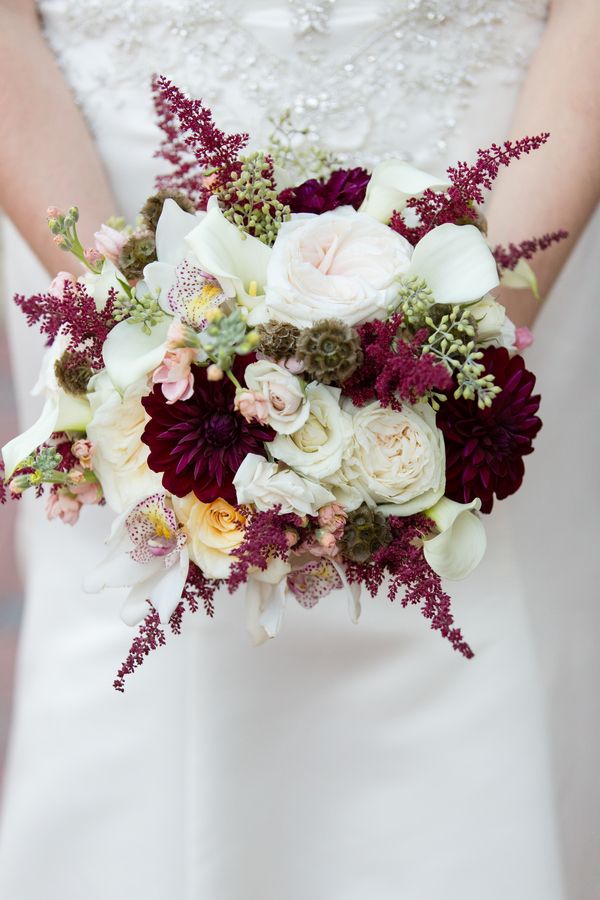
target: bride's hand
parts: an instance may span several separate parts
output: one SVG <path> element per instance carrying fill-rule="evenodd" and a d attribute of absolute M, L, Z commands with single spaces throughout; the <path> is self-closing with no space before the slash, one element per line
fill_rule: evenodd
<path fill-rule="evenodd" d="M 522 89 L 511 129 L 512 137 L 548 131 L 552 137 L 541 150 L 503 171 L 492 194 L 488 215 L 490 239 L 493 245 L 519 241 L 560 229 L 568 230 L 570 237 L 536 256 L 532 264 L 537 276 L 542 297 L 547 295 L 578 238 L 597 205 L 600 195 L 600 5 L 597 0 L 553 0 L 548 23 Z M 500 298 L 517 324 L 530 325 L 541 306 L 530 292 L 502 289 Z"/>
<path fill-rule="evenodd" d="M 106 218 L 118 212 L 107 177 L 90 133 L 41 31 L 34 0 L 0 0 L 0 191 L 0 206 L 13 221 L 50 273 L 65 268 L 67 261 L 64 253 L 53 244 L 46 223 L 47 206 L 66 207 L 80 205 L 81 219 L 78 227 L 83 243 L 91 243 L 93 233 Z"/>

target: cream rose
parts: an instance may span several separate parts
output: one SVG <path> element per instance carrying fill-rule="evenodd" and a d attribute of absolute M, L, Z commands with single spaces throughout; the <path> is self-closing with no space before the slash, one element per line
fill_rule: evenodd
<path fill-rule="evenodd" d="M 383 318 L 398 293 L 397 276 L 408 270 L 412 249 L 406 240 L 378 221 L 349 207 L 343 207 L 319 216 L 294 216 L 280 228 L 267 268 L 266 306 L 270 317 L 306 327 L 321 319 L 336 318 L 350 325 L 356 325 L 373 318 Z"/>
<path fill-rule="evenodd" d="M 142 443 L 141 438 L 147 419 L 141 400 L 148 392 L 146 379 L 139 381 L 127 388 L 122 396 L 114 387 L 106 371 L 102 371 L 90 381 L 91 390 L 88 395 L 92 411 L 92 418 L 87 427 L 87 436 L 94 443 L 93 469 L 101 483 L 106 501 L 115 512 L 120 513 L 142 498 L 162 490 L 161 475 L 151 471 L 147 465 L 148 447 Z"/>
<path fill-rule="evenodd" d="M 306 396 L 310 406 L 310 412 L 304 425 L 292 435 L 278 435 L 273 442 L 269 444 L 269 450 L 273 457 L 285 462 L 299 473 L 317 481 L 325 479 L 337 472 L 341 465 L 344 453 L 350 441 L 352 433 L 352 421 L 350 416 L 341 409 L 339 403 L 340 389 L 313 382 L 306 387 Z"/>
<path fill-rule="evenodd" d="M 498 347 L 504 347 L 509 350 L 515 350 L 516 334 L 515 324 L 508 318 L 504 307 L 492 295 L 488 295 L 469 307 L 469 312 L 475 317 L 477 341 L 483 347 L 493 346 Z"/>
<path fill-rule="evenodd" d="M 266 422 L 280 434 L 290 434 L 302 427 L 308 418 L 310 405 L 306 398 L 301 380 L 286 369 L 268 360 L 260 360 L 247 366 L 244 376 L 247 387 L 252 391 L 261 395 L 266 400 Z"/>
<path fill-rule="evenodd" d="M 189 557 L 202 571 L 208 578 L 226 578 L 229 574 L 232 561 L 232 552 L 243 542 L 245 517 L 229 503 L 220 498 L 208 504 L 199 501 L 193 493 L 183 498 L 172 497 L 172 502 L 176 517 L 187 533 Z"/>
<path fill-rule="evenodd" d="M 351 450 L 346 456 L 343 473 L 349 484 L 359 490 L 368 504 L 382 504 L 384 512 L 401 516 L 414 514 L 434 505 L 443 494 L 445 485 L 445 450 L 443 436 L 436 426 L 434 411 L 426 404 L 404 405 L 401 411 L 394 411 L 375 402 L 355 411 L 353 415 L 353 434 Z"/>
<path fill-rule="evenodd" d="M 306 515 L 315 516 L 320 508 L 334 501 L 334 496 L 327 488 L 302 477 L 290 469 L 281 469 L 277 463 L 269 462 L 255 454 L 249 454 L 238 469 L 233 482 L 239 503 L 253 504 L 260 510 L 265 511 L 280 505 L 281 514 L 294 513 L 302 517 Z"/>

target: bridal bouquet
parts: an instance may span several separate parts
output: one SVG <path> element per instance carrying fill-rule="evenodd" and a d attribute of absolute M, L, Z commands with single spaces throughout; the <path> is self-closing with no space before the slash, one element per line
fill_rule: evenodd
<path fill-rule="evenodd" d="M 189 99 L 164 78 L 156 78 L 153 91 L 164 140 L 158 155 L 171 164 L 132 228 L 117 220 L 101 225 L 94 248 L 84 248 L 77 233 L 78 209 L 48 211 L 48 223 L 56 243 L 87 266 L 87 275 L 59 272 L 45 294 L 15 298 L 30 324 L 39 326 L 49 345 L 36 390 L 46 397 L 39 421 L 4 447 L 4 492 L 18 496 L 31 487 L 46 498 L 47 515 L 75 525 L 83 506 L 106 503 L 115 514 L 105 561 L 86 578 L 86 590 L 128 587 L 123 620 L 141 627 L 114 684 L 118 688 L 149 651 L 165 641 L 163 624 L 179 632 L 184 612 L 202 607 L 213 616 L 215 589 L 224 584 L 231 593 L 245 583 L 248 627 L 256 642 L 276 636 L 288 600 L 310 609 L 334 590 L 345 592 L 352 621 L 358 621 L 362 587 L 374 596 L 383 584 L 390 599 L 419 605 L 427 619 L 465 656 L 473 655 L 454 622 L 442 580 L 465 578 L 482 559 L 486 542 L 481 514 L 518 489 L 540 423 L 533 378 L 518 352 L 531 340 L 526 330 L 515 328 L 491 293 L 500 281 L 534 284 L 526 259 L 562 234 L 491 250 L 479 205 L 500 167 L 544 144 L 547 134 L 479 151 L 475 165 L 459 164 L 444 181 L 393 158 L 368 171 L 336 167 L 320 150 L 298 150 L 279 135 L 266 152 L 246 152 L 247 135 L 222 133 L 200 101 Z M 288 172 L 311 162 L 316 175 L 299 183 Z"/>

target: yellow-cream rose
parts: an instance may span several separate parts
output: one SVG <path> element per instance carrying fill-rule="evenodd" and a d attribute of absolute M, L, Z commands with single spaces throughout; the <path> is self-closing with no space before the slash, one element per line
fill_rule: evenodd
<path fill-rule="evenodd" d="M 173 507 L 178 520 L 184 527 L 188 535 L 188 549 L 190 558 L 203 572 L 208 578 L 226 578 L 229 574 L 232 561 L 232 551 L 243 542 L 245 517 L 230 504 L 221 498 L 207 504 L 198 500 L 191 492 L 184 498 L 172 497 Z"/>

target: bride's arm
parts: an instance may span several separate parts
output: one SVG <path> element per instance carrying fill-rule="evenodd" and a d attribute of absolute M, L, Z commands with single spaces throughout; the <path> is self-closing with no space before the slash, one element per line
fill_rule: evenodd
<path fill-rule="evenodd" d="M 34 0 L 0 0 L 0 180 L 0 206 L 12 220 L 50 273 L 73 263 L 52 242 L 46 223 L 45 210 L 50 205 L 65 208 L 75 204 L 81 207 L 80 234 L 84 243 L 89 244 L 94 231 L 102 221 L 117 211 L 108 180 L 90 133 L 41 31 Z"/>
<path fill-rule="evenodd" d="M 548 23 L 524 84 L 511 128 L 514 137 L 548 131 L 552 137 L 542 149 L 503 171 L 492 194 L 489 211 L 489 236 L 493 244 L 515 242 L 560 229 L 568 230 L 569 238 L 536 255 L 532 263 L 537 276 L 542 297 L 547 295 L 574 245 L 594 210 L 600 197 L 600 0 L 553 0 Z M 531 324 L 541 305 L 530 292 L 503 289 L 501 299 L 517 324 Z"/>

